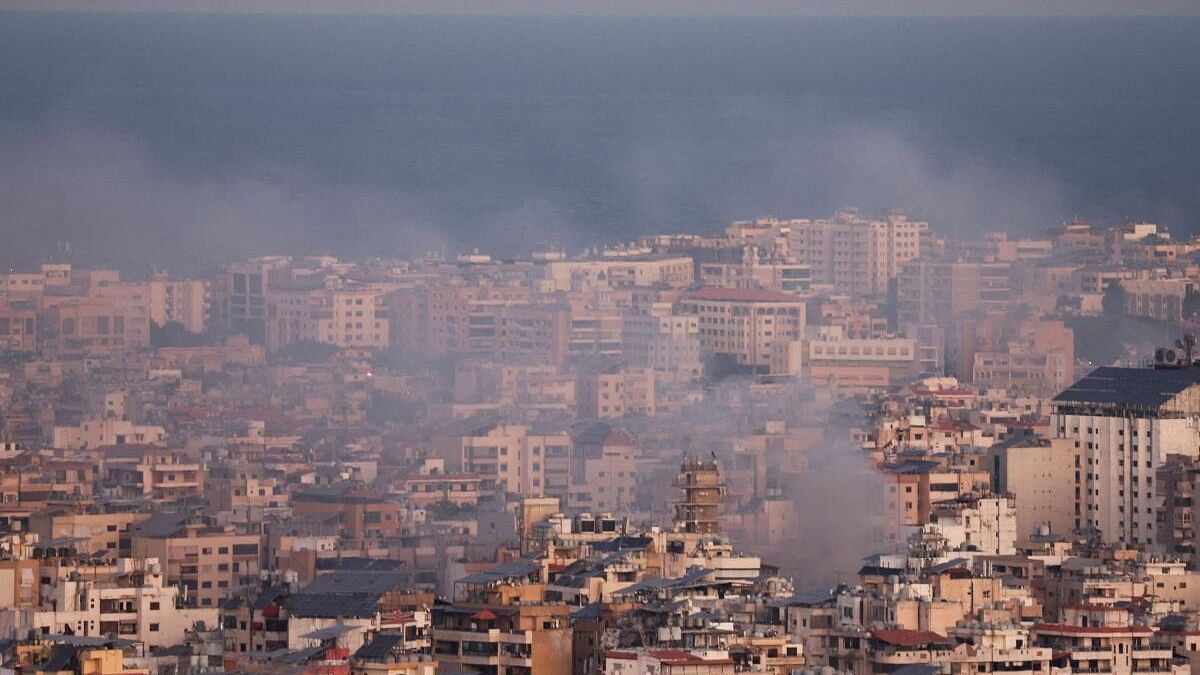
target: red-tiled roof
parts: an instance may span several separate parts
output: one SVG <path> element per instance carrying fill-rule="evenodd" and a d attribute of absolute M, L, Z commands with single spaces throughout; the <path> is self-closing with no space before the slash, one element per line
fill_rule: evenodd
<path fill-rule="evenodd" d="M 488 609 L 485 609 L 470 616 L 470 618 L 478 620 L 495 620 L 497 617 L 497 615 Z"/>
<path fill-rule="evenodd" d="M 759 289 L 743 289 L 719 287 L 706 287 L 684 293 L 683 298 L 688 299 L 714 301 L 745 302 L 787 302 L 791 303 L 802 302 L 802 300 L 796 296 L 776 291 Z"/>

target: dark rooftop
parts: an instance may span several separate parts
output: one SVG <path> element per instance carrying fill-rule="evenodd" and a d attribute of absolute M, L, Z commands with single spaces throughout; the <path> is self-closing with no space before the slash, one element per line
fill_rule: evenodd
<path fill-rule="evenodd" d="M 379 610 L 378 596 L 369 595 L 315 594 L 296 594 L 283 599 L 283 604 L 293 616 L 316 618 L 336 618 L 367 617 L 374 616 Z"/>
<path fill-rule="evenodd" d="M 403 638 L 401 635 L 394 633 L 380 633 L 369 643 L 365 644 L 355 652 L 354 657 L 357 660 L 380 661 L 387 657 L 397 645 L 402 644 Z"/>
<path fill-rule="evenodd" d="M 361 595 L 378 597 L 394 589 L 405 589 L 410 579 L 410 575 L 403 573 L 368 571 L 356 571 L 338 570 L 318 577 L 299 591 L 301 595 Z"/>
<path fill-rule="evenodd" d="M 1191 386 L 1200 383 L 1200 368 L 1192 367 L 1159 369 L 1141 368 L 1102 367 L 1094 370 L 1054 398 L 1054 403 L 1067 404 L 1076 403 L 1112 406 L 1126 406 L 1150 408 L 1160 407 Z"/>

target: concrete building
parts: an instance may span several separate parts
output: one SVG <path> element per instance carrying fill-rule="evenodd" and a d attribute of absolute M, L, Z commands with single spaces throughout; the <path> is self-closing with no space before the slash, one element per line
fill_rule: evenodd
<path fill-rule="evenodd" d="M 681 465 L 680 472 L 675 484 L 683 493 L 681 500 L 674 504 L 674 515 L 675 527 L 677 531 L 690 534 L 716 534 L 720 528 L 720 507 L 726 490 L 716 462 L 707 462 L 697 459 L 685 458 Z"/>
<path fill-rule="evenodd" d="M 217 608 L 181 608 L 180 589 L 168 583 L 158 559 L 121 559 L 116 561 L 114 574 L 102 580 L 86 577 L 77 572 L 53 580 L 44 590 L 41 608 L 22 610 L 16 617 L 16 626 L 9 623 L 7 637 L 23 637 L 22 631 L 32 629 L 60 635 L 99 636 L 114 635 L 121 639 L 135 640 L 148 647 L 171 646 L 182 642 L 186 632 L 199 621 L 211 626 L 217 622 Z"/>
<path fill-rule="evenodd" d="M 41 315 L 43 347 L 57 354 L 102 355 L 147 348 L 150 344 L 150 320 L 147 304 L 129 302 L 127 297 L 120 295 L 99 296 L 65 296 L 43 301 L 44 310 Z"/>
<path fill-rule="evenodd" d="M 311 341 L 343 348 L 359 348 L 382 349 L 390 345 L 390 320 L 382 289 L 334 280 L 320 288 L 312 289 L 309 284 L 285 285 L 278 284 L 266 294 L 265 338 L 267 349 L 273 351 L 301 341 Z"/>
<path fill-rule="evenodd" d="M 51 434 L 50 443 L 53 448 L 72 449 L 96 448 L 107 446 L 132 444 L 143 445 L 151 445 L 165 442 L 166 430 L 159 425 L 141 425 L 125 419 L 93 417 L 82 420 L 78 425 L 68 426 L 53 426 Z"/>
<path fill-rule="evenodd" d="M 201 333 L 207 330 L 212 301 L 208 284 L 201 280 L 174 280 L 163 278 L 155 278 L 147 283 L 150 320 L 161 326 L 172 322 L 180 324 L 185 330 L 195 333 Z"/>
<path fill-rule="evenodd" d="M 37 307 L 31 302 L 23 302 L 17 301 L 11 302 L 0 300 L 0 348 L 10 351 L 25 352 L 35 352 L 38 347 L 38 316 Z"/>
<path fill-rule="evenodd" d="M 702 354 L 707 358 L 724 357 L 741 369 L 760 374 L 797 374 L 801 366 L 801 352 L 806 326 L 806 304 L 795 296 L 773 291 L 718 288 L 703 288 L 683 294 L 678 303 L 678 312 L 683 315 L 696 317 Z"/>
<path fill-rule="evenodd" d="M 622 324 L 623 354 L 627 363 L 633 367 L 653 369 L 657 380 L 665 382 L 687 382 L 699 378 L 703 368 L 698 316 L 675 314 L 670 303 L 663 302 L 653 304 L 641 310 L 632 310 L 624 313 Z"/>
<path fill-rule="evenodd" d="M 856 393 L 883 389 L 916 376 L 921 369 L 916 342 L 912 339 L 893 337 L 871 338 L 855 338 L 847 336 L 841 326 L 811 326 L 805 348 L 805 368 L 813 382 L 826 384 L 840 391 Z"/>
<path fill-rule="evenodd" d="M 655 371 L 650 368 L 629 368 L 613 367 L 600 372 L 580 372 L 577 390 L 578 394 L 579 414 L 580 418 L 619 418 L 628 415 L 638 415 L 655 416 Z"/>
<path fill-rule="evenodd" d="M 160 562 L 166 585 L 182 588 L 180 604 L 190 607 L 216 607 L 221 600 L 235 590 L 256 585 L 262 561 L 261 536 L 256 534 L 240 534 L 230 528 L 212 526 L 176 513 L 165 512 L 157 514 L 135 525 L 131 542 L 132 555 L 136 558 L 154 558 Z"/>
<path fill-rule="evenodd" d="M 1154 477 L 1170 455 L 1196 457 L 1200 450 L 1200 368 L 1126 368 L 1104 367 L 1095 370 L 1054 398 L 1051 426 L 1057 438 L 1068 440 L 1074 446 L 1076 518 L 1075 529 L 1094 531 L 1107 543 L 1154 545 L 1157 540 L 1156 507 Z"/>
<path fill-rule="evenodd" d="M 1055 534 L 1066 535 L 1074 529 L 1075 517 L 1074 507 L 1076 502 L 1072 491 L 1064 486 L 1073 485 L 1075 468 L 1074 462 L 1075 452 L 1072 441 L 1065 438 L 1048 439 L 1024 436 L 992 446 L 988 451 L 993 490 L 999 494 L 1011 494 L 1015 498 L 1017 542 L 1029 542 L 1032 536 L 1048 531 Z"/>
<path fill-rule="evenodd" d="M 709 651 L 697 652 L 669 649 L 652 649 L 650 650 L 618 650 L 606 652 L 604 675 L 733 675 L 736 671 L 734 662 L 727 651 Z"/>
<path fill-rule="evenodd" d="M 694 261 L 688 256 L 660 256 L 646 255 L 625 257 L 616 255 L 584 260 L 562 260 L 548 262 L 545 267 L 546 278 L 551 281 L 555 290 L 567 291 L 600 288 L 639 287 L 662 285 L 685 288 L 694 282 Z"/>
<path fill-rule="evenodd" d="M 635 460 L 635 441 L 628 433 L 604 423 L 598 423 L 586 427 L 573 434 L 570 487 L 566 503 L 570 509 L 578 511 L 603 512 L 619 512 L 632 507 L 637 483 L 637 464 Z"/>
<path fill-rule="evenodd" d="M 928 231 L 928 223 L 909 220 L 903 213 L 893 212 L 881 219 L 864 218 L 853 208 L 837 212 L 832 219 L 797 219 L 777 222 L 789 229 L 789 251 L 795 262 L 811 267 L 813 284 L 831 285 L 836 291 L 854 296 L 886 293 L 889 283 L 906 263 L 921 256 L 921 243 Z"/>
<path fill-rule="evenodd" d="M 1004 311 L 1011 297 L 1011 265 L 1007 262 L 962 262 L 919 259 L 908 262 L 897 276 L 897 324 L 902 327 L 936 325 L 947 327 L 953 319 L 965 313 Z"/>
<path fill-rule="evenodd" d="M 543 433 L 521 424 L 495 424 L 484 426 L 458 438 L 458 452 L 450 464 L 459 470 L 478 475 L 480 479 L 479 488 L 481 494 L 494 495 L 502 493 L 535 495 L 550 492 L 557 493 L 566 475 L 553 473 L 557 470 L 569 470 L 569 466 L 549 466 L 546 454 L 563 455 L 561 449 L 570 447 L 570 437 L 565 433 L 555 432 Z"/>
<path fill-rule="evenodd" d="M 1017 531 L 1016 510 L 1014 500 L 1008 497 L 988 496 L 970 496 L 958 500 L 938 503 L 933 508 L 930 519 L 944 539 L 949 550 L 972 551 L 993 555 L 1008 555 L 1016 553 Z"/>

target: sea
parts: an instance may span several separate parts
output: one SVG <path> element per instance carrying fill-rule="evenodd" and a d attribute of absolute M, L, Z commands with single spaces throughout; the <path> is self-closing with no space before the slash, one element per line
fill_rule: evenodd
<path fill-rule="evenodd" d="M 1157 222 L 1183 237 L 1200 231 L 1200 18 L 927 18 L 449 17 L 0 12 L 0 265 L 23 268 L 45 259 L 65 259 L 145 271 L 153 262 L 191 273 L 233 258 L 271 252 L 404 257 L 478 247 L 504 256 L 552 246 L 574 252 L 660 232 L 718 232 L 732 220 L 764 216 L 821 218 L 850 205 L 870 214 L 897 207 L 951 236 L 1000 229 L 1033 237 L 1076 217 L 1107 226 L 1134 219 Z"/>

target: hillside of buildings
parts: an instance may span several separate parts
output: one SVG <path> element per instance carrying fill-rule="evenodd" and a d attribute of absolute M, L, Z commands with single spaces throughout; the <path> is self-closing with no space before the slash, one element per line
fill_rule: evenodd
<path fill-rule="evenodd" d="M 197 277 L 85 267 L 63 259 L 0 274 L 0 668 L 19 673 L 310 673 L 316 675 L 578 675 L 1108 673 L 1183 675 L 1200 661 L 1200 565 L 1195 550 L 1200 444 L 1200 352 L 1190 334 L 1200 321 L 1200 244 L 1140 221 L 1109 229 L 1072 221 L 1025 239 L 994 233 L 963 240 L 897 211 L 870 214 L 848 209 L 826 217 L 738 221 L 718 235 L 664 234 L 581 253 L 541 249 L 510 259 L 479 251 L 398 259 L 269 256 L 233 261 Z"/>

